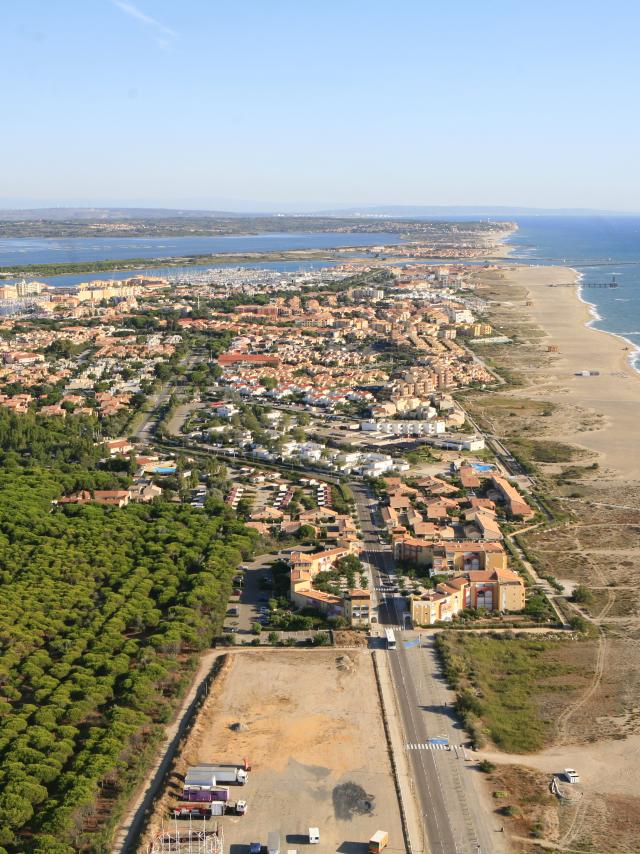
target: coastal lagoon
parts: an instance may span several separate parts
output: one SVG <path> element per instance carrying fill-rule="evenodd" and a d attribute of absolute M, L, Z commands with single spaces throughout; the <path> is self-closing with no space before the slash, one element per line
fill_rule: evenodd
<path fill-rule="evenodd" d="M 77 273 L 52 276 L 28 275 L 27 280 L 36 280 L 57 287 L 69 287 L 88 281 L 114 281 L 136 276 L 161 277 L 174 277 L 223 268 L 264 269 L 286 272 L 317 270 L 346 263 L 357 255 L 348 253 L 339 259 L 331 260 L 264 261 L 253 263 L 227 263 L 216 261 L 201 265 L 191 264 L 185 267 L 180 265 L 144 267 L 132 269 Z M 2 280 L 10 284 L 21 280 L 15 277 Z"/>
<path fill-rule="evenodd" d="M 234 254 L 305 250 L 319 250 L 397 244 L 404 242 L 398 234 L 365 232 L 359 233 L 324 232 L 320 233 L 278 233 L 254 235 L 161 237 L 157 238 L 106 237 L 76 238 L 0 238 L 0 267 L 37 264 L 57 264 L 145 258 L 163 258 L 184 257 L 220 253 Z"/>

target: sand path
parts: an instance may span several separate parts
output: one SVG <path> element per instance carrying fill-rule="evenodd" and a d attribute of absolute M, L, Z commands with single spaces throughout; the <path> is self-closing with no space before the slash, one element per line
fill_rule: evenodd
<path fill-rule="evenodd" d="M 496 751 L 479 750 L 476 755 L 479 760 L 487 759 L 496 764 L 514 764 L 526 766 L 550 774 L 560 773 L 565 768 L 575 768 L 580 775 L 585 790 L 607 794 L 629 795 L 638 796 L 637 770 L 640 764 L 640 734 L 635 734 L 625 739 L 575 745 L 555 746 L 534 754 L 509 754 Z"/>

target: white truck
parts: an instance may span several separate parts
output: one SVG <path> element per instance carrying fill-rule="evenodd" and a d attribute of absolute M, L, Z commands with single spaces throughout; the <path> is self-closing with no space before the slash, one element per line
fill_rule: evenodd
<path fill-rule="evenodd" d="M 248 781 L 249 772 L 244 768 L 238 766 L 228 765 L 214 765 L 204 764 L 190 768 L 187 777 L 192 774 L 204 775 L 207 779 L 213 778 L 215 781 L 212 785 L 217 785 L 231 783 L 243 785 Z M 185 786 L 188 785 L 185 778 Z"/>

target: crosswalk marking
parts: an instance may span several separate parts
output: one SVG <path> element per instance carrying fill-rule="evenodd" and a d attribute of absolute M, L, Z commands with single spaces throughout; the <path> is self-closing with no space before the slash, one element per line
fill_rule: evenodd
<path fill-rule="evenodd" d="M 409 743 L 405 745 L 405 749 L 410 750 L 449 750 L 451 749 L 449 745 L 442 744 L 436 743 L 427 743 L 417 744 Z"/>

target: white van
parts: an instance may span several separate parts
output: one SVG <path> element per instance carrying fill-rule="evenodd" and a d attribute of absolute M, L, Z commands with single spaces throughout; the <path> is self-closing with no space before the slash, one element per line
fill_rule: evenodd
<path fill-rule="evenodd" d="M 268 854 L 280 854 L 280 837 L 279 833 L 274 831 L 275 832 L 269 832 L 268 837 L 267 846 L 267 850 Z"/>
<path fill-rule="evenodd" d="M 309 840 L 309 844 L 318 844 L 320 840 L 319 828 L 315 827 L 310 827 L 308 832 Z"/>

